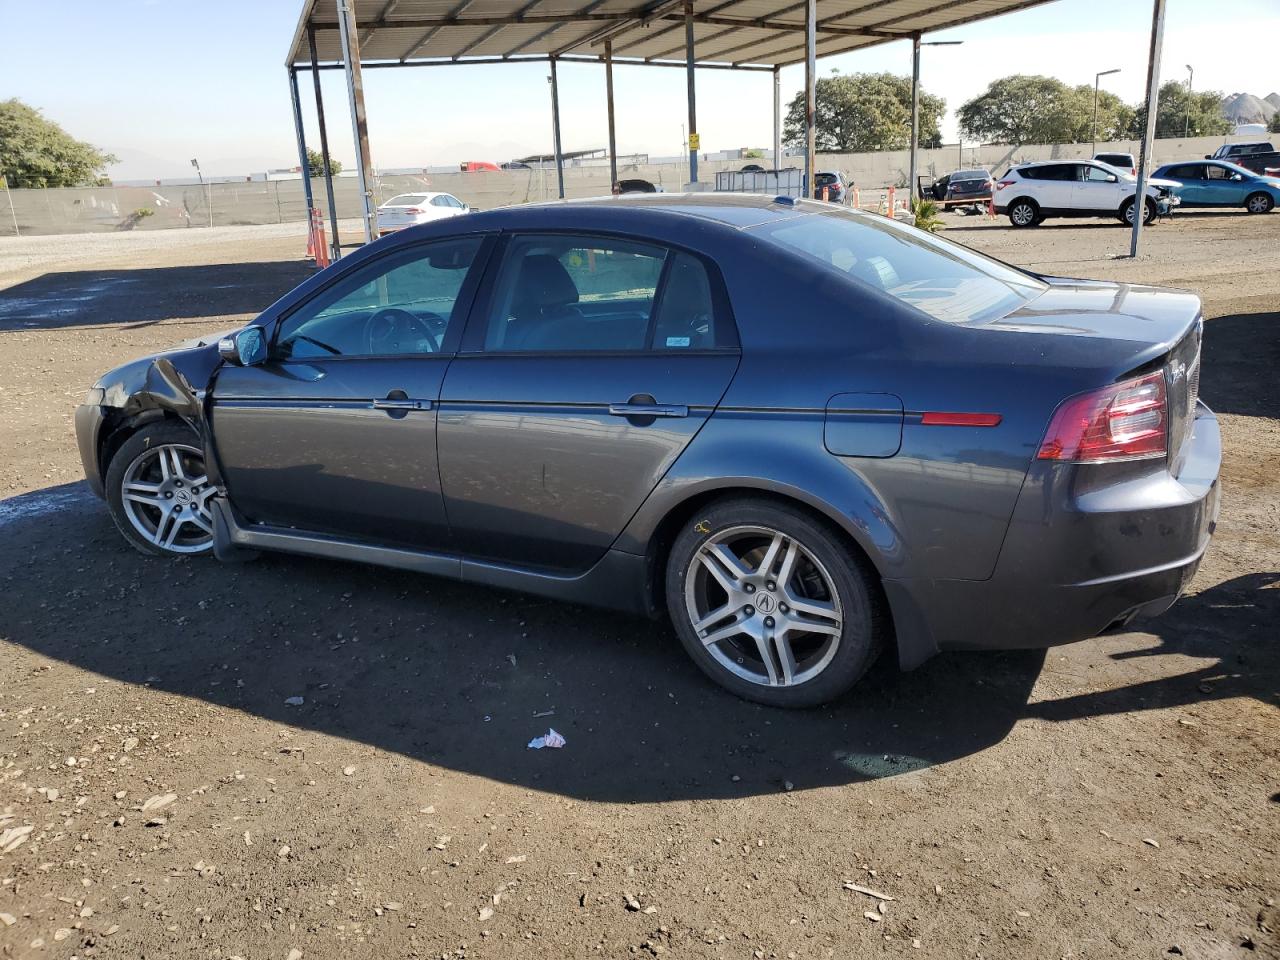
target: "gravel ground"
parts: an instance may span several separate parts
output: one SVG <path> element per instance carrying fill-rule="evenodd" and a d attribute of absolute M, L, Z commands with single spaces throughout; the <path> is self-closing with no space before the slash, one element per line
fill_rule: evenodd
<path fill-rule="evenodd" d="M 1033 232 L 949 215 L 950 237 L 1043 272 L 1189 286 L 1204 296 L 1207 323 L 1202 395 L 1221 415 L 1226 446 L 1221 527 L 1188 597 L 1142 629 L 1040 653 L 946 655 L 905 676 L 883 660 L 852 696 L 825 710 L 785 714 L 740 702 L 703 681 L 666 628 L 628 618 L 391 571 L 279 556 L 243 566 L 149 560 L 127 548 L 82 482 L 70 418 L 86 387 L 114 364 L 249 316 L 308 274 L 297 225 L 0 241 L 0 932 L 0 956 L 161 958 L 674 957 L 1278 958 L 1280 922 L 1280 631 L 1280 217 L 1198 214 L 1152 228 L 1143 258 L 1123 261 L 1128 233 L 1108 223 L 1049 224 Z M 561 751 L 525 749 L 550 724 L 568 739 Z"/>

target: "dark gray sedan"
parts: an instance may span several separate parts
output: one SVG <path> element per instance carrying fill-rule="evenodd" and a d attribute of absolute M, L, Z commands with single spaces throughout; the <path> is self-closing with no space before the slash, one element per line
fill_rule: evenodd
<path fill-rule="evenodd" d="M 243 559 L 262 549 L 369 562 L 475 582 L 477 603 L 494 587 L 668 616 L 695 663 L 732 692 L 769 704 L 798 707 L 830 700 L 854 685 L 885 646 L 909 669 L 942 649 L 1038 647 L 1075 641 L 1170 607 L 1191 578 L 1215 528 L 1220 452 L 1218 421 L 1198 399 L 1201 304 L 1187 292 L 1031 275 L 891 220 L 814 202 L 739 196 L 648 196 L 501 209 L 406 230 L 346 257 L 273 304 L 251 325 L 222 340 L 139 360 L 103 376 L 75 417 L 85 472 L 127 540 L 146 553 Z"/>

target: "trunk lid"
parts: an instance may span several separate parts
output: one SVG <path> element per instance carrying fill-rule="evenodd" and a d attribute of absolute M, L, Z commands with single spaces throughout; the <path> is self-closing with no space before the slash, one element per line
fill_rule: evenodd
<path fill-rule="evenodd" d="M 1143 363 L 1168 350 L 1185 337 L 1199 323 L 1201 304 L 1198 296 L 1188 291 L 1123 283 L 1042 277 L 1049 288 L 1020 308 L 990 324 L 1003 330 L 1130 341 L 1146 345 L 1158 351 L 1141 357 L 1135 362 Z"/>

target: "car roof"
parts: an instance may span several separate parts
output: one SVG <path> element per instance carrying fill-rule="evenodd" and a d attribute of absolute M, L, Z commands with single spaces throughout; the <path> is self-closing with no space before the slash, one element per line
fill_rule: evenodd
<path fill-rule="evenodd" d="M 607 221 L 610 229 L 625 232 L 630 227 L 670 225 L 682 220 L 708 221 L 736 228 L 744 228 L 788 218 L 806 215 L 828 209 L 822 202 L 751 194 L 711 193 L 653 193 L 551 201 L 491 209 L 474 215 L 471 221 L 478 225 L 486 223 L 493 227 L 519 229 L 528 227 L 531 223 L 562 219 L 564 214 L 574 212 L 590 215 L 582 219 L 584 228 L 599 229 L 594 220 Z"/>
<path fill-rule="evenodd" d="M 440 196 L 451 195 L 444 192 L 438 191 L 414 190 L 407 190 L 394 195 L 385 203 L 403 196 L 419 196 L 429 198 Z"/>

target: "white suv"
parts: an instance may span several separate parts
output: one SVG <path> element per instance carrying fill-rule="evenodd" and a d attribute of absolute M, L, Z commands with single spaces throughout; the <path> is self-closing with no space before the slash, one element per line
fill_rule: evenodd
<path fill-rule="evenodd" d="M 1126 172 L 1096 161 L 1081 160 L 1067 162 L 1055 161 L 1020 164 L 1013 167 L 998 180 L 995 186 L 994 203 L 997 212 L 1007 214 L 1014 227 L 1036 226 L 1051 216 L 1076 217 L 1117 217 L 1123 222 L 1132 223 L 1136 179 Z M 1144 223 L 1151 223 L 1159 213 L 1166 213 L 1180 202 L 1170 191 L 1182 186 L 1177 181 L 1149 179 L 1147 183 Z"/>

